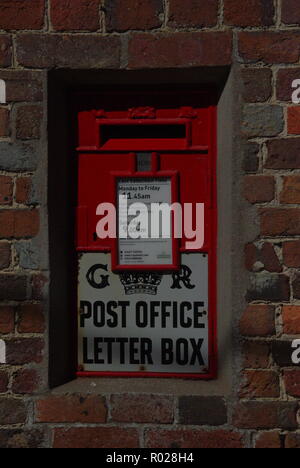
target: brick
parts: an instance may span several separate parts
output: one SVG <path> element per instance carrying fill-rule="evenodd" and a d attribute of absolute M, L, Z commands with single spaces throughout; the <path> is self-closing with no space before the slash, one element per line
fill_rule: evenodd
<path fill-rule="evenodd" d="M 243 134 L 248 137 L 271 137 L 279 135 L 283 131 L 284 127 L 284 121 L 283 108 L 277 105 L 260 105 L 248 104 L 244 106 L 243 114 L 242 129 Z"/>
<path fill-rule="evenodd" d="M 285 444 L 285 448 L 288 449 L 299 449 L 300 447 L 300 434 L 298 433 L 290 433 L 286 435 Z"/>
<path fill-rule="evenodd" d="M 62 423 L 66 422 L 71 423 L 102 423 L 106 422 L 107 414 L 107 410 L 104 397 L 98 396 L 74 395 L 68 396 L 50 396 L 37 402 L 36 407 L 36 418 L 38 422 L 58 423 Z"/>
<path fill-rule="evenodd" d="M 206 431 L 193 428 L 194 429 L 177 429 L 173 430 L 161 429 L 148 429 L 145 434 L 146 448 L 157 448 L 174 449 L 181 448 L 185 449 L 194 448 L 205 448 L 209 449 L 216 448 L 243 448 L 243 436 L 239 433 L 227 430 L 216 430 Z"/>
<path fill-rule="evenodd" d="M 14 144 L 2 141 L 0 144 L 0 151 L 1 155 L 0 164 L 0 170 L 17 172 L 24 171 L 33 171 L 37 168 L 38 156 L 40 151 L 37 145 L 33 142 L 28 143 L 22 142 L 14 143 Z"/>
<path fill-rule="evenodd" d="M 218 397 L 206 397 L 189 396 L 185 397 L 180 397 L 179 402 L 179 423 L 185 425 L 205 425 L 220 426 L 227 423 L 227 408 L 223 399 Z"/>
<path fill-rule="evenodd" d="M 2 210 L 0 213 L 0 238 L 29 238 L 34 237 L 38 234 L 39 230 L 39 214 L 38 210 Z"/>
<path fill-rule="evenodd" d="M 4 393 L 7 392 L 8 388 L 8 384 L 9 380 L 8 375 L 5 371 L 0 371 L 0 393 Z"/>
<path fill-rule="evenodd" d="M 293 106 L 288 108 L 287 120 L 288 122 L 287 126 L 288 128 L 288 134 L 291 135 L 299 135 L 300 133 L 300 108 L 297 106 Z"/>
<path fill-rule="evenodd" d="M 0 37 L 0 66 L 3 67 L 10 67 L 12 64 L 12 41 L 11 36 L 1 34 Z M 2 73 L 1 75 L 1 79 L 2 77 Z"/>
<path fill-rule="evenodd" d="M 134 428 L 118 427 L 78 427 L 69 429 L 63 428 L 56 428 L 54 431 L 54 448 L 99 448 L 103 448 L 107 449 L 112 448 L 139 448 L 139 434 L 138 430 Z"/>
<path fill-rule="evenodd" d="M 0 269 L 5 269 L 9 267 L 11 263 L 11 247 L 9 243 L 5 242 L 1 242 L 0 245 Z"/>
<path fill-rule="evenodd" d="M 252 142 L 244 145 L 244 149 L 243 151 L 244 155 L 243 166 L 244 171 L 248 173 L 254 173 L 258 171 L 259 167 L 259 156 L 260 146 L 256 143 L 252 143 Z"/>
<path fill-rule="evenodd" d="M 0 274 L 0 300 L 4 300 L 21 301 L 26 299 L 27 295 L 27 277 L 25 276 L 13 274 Z"/>
<path fill-rule="evenodd" d="M 300 273 L 297 271 L 294 276 L 292 283 L 293 293 L 294 299 L 300 299 Z"/>
<path fill-rule="evenodd" d="M 271 336 L 276 334 L 275 321 L 275 308 L 271 306 L 265 305 L 249 305 L 245 311 L 240 321 L 240 331 L 242 335 L 247 336 L 259 336 L 264 337 Z"/>
<path fill-rule="evenodd" d="M 12 392 L 16 394 L 33 394 L 39 390 L 40 378 L 36 370 L 32 369 L 22 369 L 13 374 L 12 388 Z"/>
<path fill-rule="evenodd" d="M 42 80 L 43 76 L 42 72 L 38 71 L 18 70 L 6 70 L 1 72 L 1 78 L 5 80 L 6 84 L 6 99 L 8 103 L 15 102 L 31 102 L 42 101 L 43 97 L 43 82 Z"/>
<path fill-rule="evenodd" d="M 287 394 L 294 397 L 299 398 L 300 396 L 300 370 L 296 369 L 292 369 L 294 370 L 288 370 L 284 371 L 284 382 Z"/>
<path fill-rule="evenodd" d="M 50 11 L 52 27 L 56 31 L 70 31 L 74 30 L 95 31 L 99 29 L 100 25 L 100 6 L 101 0 L 51 0 L 51 7 Z"/>
<path fill-rule="evenodd" d="M 290 139 L 280 139 L 269 141 L 267 144 L 268 152 L 268 156 L 265 164 L 265 168 L 270 169 L 300 169 L 300 138 L 292 138 Z"/>
<path fill-rule="evenodd" d="M 16 194 L 15 199 L 16 197 L 16 202 L 22 204 L 30 204 L 31 199 L 32 185 L 32 178 L 30 177 L 20 177 L 16 179 Z"/>
<path fill-rule="evenodd" d="M 111 402 L 111 413 L 112 421 L 128 423 L 154 423 L 169 424 L 174 421 L 174 403 L 172 397 L 151 395 L 125 395 L 113 395 Z"/>
<path fill-rule="evenodd" d="M 30 29 L 37 30 L 42 28 L 44 23 L 44 0 L 31 0 L 29 3 L 28 0 L 14 0 L 13 2 L 10 0 L 1 0 L 0 7 L 0 28 L 6 30 L 23 30 Z"/>
<path fill-rule="evenodd" d="M 239 394 L 240 398 L 245 398 L 249 399 L 258 398 L 280 398 L 279 375 L 272 371 L 250 370 L 244 372 L 243 376 L 243 380 Z"/>
<path fill-rule="evenodd" d="M 292 95 L 295 90 L 292 86 L 294 80 L 298 80 L 300 76 L 300 68 L 280 68 L 277 74 L 276 89 L 277 99 L 281 101 L 292 102 Z"/>
<path fill-rule="evenodd" d="M 41 304 L 25 304 L 21 306 L 18 316 L 18 323 L 17 328 L 19 333 L 43 333 L 45 330 L 45 320 Z"/>
<path fill-rule="evenodd" d="M 8 109 L 4 108 L 0 108 L 0 138 L 8 137 L 10 135 L 9 124 L 9 118 L 10 114 Z"/>
<path fill-rule="evenodd" d="M 8 334 L 13 332 L 14 330 L 14 311 L 13 307 L 7 306 L 0 306 L 0 334 Z"/>
<path fill-rule="evenodd" d="M 280 432 L 276 431 L 270 431 L 272 432 L 267 432 L 259 433 L 255 443 L 255 448 L 260 449 L 279 449 L 283 448 L 282 445 L 282 437 Z"/>
<path fill-rule="evenodd" d="M 22 242 L 15 243 L 15 247 L 17 254 L 19 262 L 20 267 L 24 269 L 36 270 L 40 268 L 40 256 L 41 252 L 40 250 L 40 246 L 33 245 L 32 241 L 20 241 Z"/>
<path fill-rule="evenodd" d="M 296 0 L 282 0 L 282 13 L 281 11 L 282 17 L 282 22 L 286 24 L 294 24 L 298 26 L 300 22 L 300 6 L 298 1 Z"/>
<path fill-rule="evenodd" d="M 0 397 L 0 425 L 21 424 L 25 423 L 27 415 L 26 409 L 25 405 L 23 401 L 18 399 Z"/>
<path fill-rule="evenodd" d="M 227 25 L 244 27 L 255 26 L 270 26 L 274 24 L 274 20 L 275 12 L 274 7 L 273 0 L 249 0 L 243 4 L 243 8 L 242 9 L 239 0 L 224 0 L 224 23 Z"/>
<path fill-rule="evenodd" d="M 283 187 L 282 191 L 280 195 L 280 200 L 282 204 L 299 204 L 300 202 L 300 176 L 288 176 L 283 178 Z"/>
<path fill-rule="evenodd" d="M 247 200 L 252 204 L 259 203 L 270 202 L 274 199 L 275 195 L 275 180 L 273 176 L 246 176 L 244 179 L 244 195 Z"/>
<path fill-rule="evenodd" d="M 243 368 L 256 369 L 264 369 L 270 367 L 270 348 L 269 344 L 264 342 L 258 341 L 246 341 L 243 345 Z"/>
<path fill-rule="evenodd" d="M 243 429 L 252 429 L 256 430 L 261 429 L 267 429 L 280 428 L 288 430 L 289 429 L 295 429 L 298 427 L 296 414 L 297 416 L 298 402 L 289 402 L 267 401 L 269 402 L 249 401 L 251 402 L 240 403 L 236 408 L 233 419 L 233 423 L 235 427 Z"/>
<path fill-rule="evenodd" d="M 46 290 L 46 286 L 48 282 L 48 281 L 47 277 L 42 274 L 33 274 L 31 279 L 31 283 L 32 293 L 31 299 L 34 300 L 38 301 L 43 300 L 47 292 Z"/>
<path fill-rule="evenodd" d="M 128 0 L 125 2 L 122 0 L 105 0 L 104 6 L 106 13 L 106 25 L 107 31 L 118 31 L 120 32 L 130 30 L 149 30 L 161 27 L 164 18 L 163 13 L 163 0 Z"/>
<path fill-rule="evenodd" d="M 214 66 L 231 64 L 232 60 L 232 37 L 231 33 L 223 32 L 205 32 L 185 33 L 161 33 L 160 34 L 138 33 L 132 34 L 129 43 L 129 63 L 128 67 L 132 69 L 139 68 L 169 68 L 207 66 L 214 65 Z"/>
<path fill-rule="evenodd" d="M 0 205 L 10 205 L 12 204 L 13 192 L 13 180 L 11 177 L 5 176 L 1 176 L 0 174 Z"/>
<path fill-rule="evenodd" d="M 288 242 L 284 242 L 283 245 L 283 262 L 287 267 L 298 268 L 300 267 L 300 241 L 292 241 Z"/>
<path fill-rule="evenodd" d="M 293 362 L 292 361 L 292 351 L 293 353 L 292 345 L 292 341 L 287 341 L 277 340 L 273 342 L 272 341 L 271 347 L 272 355 L 275 362 L 278 366 L 283 367 L 287 367 L 294 366 Z"/>
<path fill-rule="evenodd" d="M 120 38 L 116 36 L 111 37 L 98 35 L 91 35 L 87 34 L 83 35 L 43 34 L 35 34 L 27 33 L 17 36 L 17 56 L 19 64 L 26 67 L 47 68 L 63 68 L 80 69 L 97 68 L 118 69 L 120 65 Z M 35 51 L 34 55 L 31 50 Z"/>
<path fill-rule="evenodd" d="M 34 105 L 27 106 L 23 106 L 19 107 L 17 111 L 16 124 L 16 134 L 17 138 L 21 140 L 34 139 L 39 139 L 41 134 L 41 125 L 43 116 L 43 112 L 42 107 Z"/>
<path fill-rule="evenodd" d="M 261 210 L 261 234 L 264 236 L 292 236 L 300 234 L 300 209 L 286 209 L 269 208 Z"/>
<path fill-rule="evenodd" d="M 284 334 L 291 335 L 296 335 L 300 334 L 300 306 L 284 306 L 283 309 L 283 320 Z"/>
<path fill-rule="evenodd" d="M 209 27 L 217 25 L 218 15 L 218 0 L 209 0 L 205 2 L 199 2 L 199 0 L 185 0 L 185 3 L 180 0 L 169 0 L 169 12 L 168 25 L 169 27 L 178 28 L 186 27 L 193 28 Z"/>
<path fill-rule="evenodd" d="M 272 71 L 267 68 L 261 68 L 257 69 L 253 68 L 247 68 L 243 69 L 241 73 L 243 85 L 243 97 L 246 103 L 251 103 L 264 102 L 268 100 L 272 95 Z"/>
<path fill-rule="evenodd" d="M 38 429 L 29 429 L 31 430 L 17 429 L 0 429 L 0 448 L 8 449 L 9 448 L 26 449 L 30 448 L 34 449 L 43 447 L 45 442 L 45 435 L 42 430 Z"/>
<path fill-rule="evenodd" d="M 240 57 L 246 61 L 253 63 L 262 62 L 269 64 L 298 63 L 299 58 L 300 35 L 299 31 L 278 32 L 270 32 L 240 32 L 238 38 Z"/>
<path fill-rule="evenodd" d="M 252 275 L 250 285 L 247 292 L 246 298 L 247 302 L 257 301 L 276 302 L 288 302 L 290 299 L 290 289 L 289 278 L 284 275 L 270 274 L 260 273 L 262 274 Z"/>
<path fill-rule="evenodd" d="M 33 363 L 41 363 L 43 359 L 44 347 L 44 340 L 37 338 L 21 338 L 19 339 L 10 340 L 6 342 L 7 348 L 7 363 L 10 365 L 21 365 Z"/>
<path fill-rule="evenodd" d="M 276 272 L 281 273 L 282 269 L 279 259 L 275 251 L 274 245 L 270 243 L 265 243 L 259 246 L 252 244 L 247 244 L 245 248 L 245 262 L 246 268 L 250 271 L 257 272 L 265 270 L 269 272 Z"/>

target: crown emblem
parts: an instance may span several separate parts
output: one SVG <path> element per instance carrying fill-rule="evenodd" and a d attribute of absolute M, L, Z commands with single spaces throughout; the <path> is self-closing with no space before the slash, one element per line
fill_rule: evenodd
<path fill-rule="evenodd" d="M 126 295 L 141 294 L 157 295 L 158 287 L 161 283 L 162 279 L 162 275 L 156 273 L 146 272 L 148 273 L 138 272 L 129 272 L 120 275 L 120 280 L 124 287 L 125 293 Z"/>

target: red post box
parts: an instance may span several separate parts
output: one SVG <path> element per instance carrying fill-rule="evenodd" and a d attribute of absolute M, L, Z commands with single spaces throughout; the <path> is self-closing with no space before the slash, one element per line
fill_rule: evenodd
<path fill-rule="evenodd" d="M 79 335 L 79 376 L 98 375 L 156 377 L 213 378 L 216 374 L 216 254 L 217 222 L 216 185 L 216 109 L 214 93 L 208 89 L 187 92 L 177 91 L 123 91 L 78 95 L 78 176 L 77 249 L 79 257 L 78 323 Z M 169 232 L 165 236 L 157 224 L 157 219 L 170 219 Z M 116 235 L 99 236 L 99 226 L 105 227 Z M 198 230 L 202 232 L 203 239 L 200 243 L 190 237 Z M 139 217 L 145 209 L 144 218 L 133 219 L 134 208 Z M 130 236 L 130 225 L 137 229 L 138 235 Z M 108 218 L 109 206 L 115 207 L 115 214 Z M 202 213 L 201 222 L 197 217 L 197 210 Z M 160 217 L 154 218 L 155 209 Z"/>

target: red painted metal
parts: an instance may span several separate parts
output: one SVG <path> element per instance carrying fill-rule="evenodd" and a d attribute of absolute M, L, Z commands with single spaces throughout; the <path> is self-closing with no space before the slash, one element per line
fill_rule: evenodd
<path fill-rule="evenodd" d="M 172 177 L 173 199 L 182 203 L 205 203 L 205 243 L 203 248 L 195 251 L 209 254 L 209 368 L 205 374 L 195 374 L 128 372 L 77 372 L 78 377 L 157 377 L 206 380 L 216 378 L 217 374 L 217 193 L 216 166 L 216 101 L 214 91 L 204 90 L 174 92 L 167 90 L 160 92 L 139 91 L 131 92 L 109 92 L 97 95 L 84 93 L 77 95 L 78 105 L 78 132 L 79 136 L 78 155 L 78 173 L 77 252 L 111 252 L 114 270 L 128 270 L 127 266 L 118 266 L 117 249 L 117 239 L 96 239 L 94 235 L 97 223 L 96 208 L 99 203 L 116 202 L 116 177 Z M 166 125 L 180 125 L 185 127 L 185 138 L 126 139 L 112 138 L 107 141 L 101 140 L 101 127 L 137 125 L 141 126 Z M 152 158 L 152 172 L 136 173 L 135 155 L 137 151 L 148 152 L 156 152 Z M 187 239 L 183 238 L 177 242 L 174 238 L 175 262 L 167 270 L 178 268 L 180 253 L 187 252 L 186 243 Z M 153 266 L 129 268 L 150 270 Z M 156 271 L 165 268 L 155 267 Z"/>

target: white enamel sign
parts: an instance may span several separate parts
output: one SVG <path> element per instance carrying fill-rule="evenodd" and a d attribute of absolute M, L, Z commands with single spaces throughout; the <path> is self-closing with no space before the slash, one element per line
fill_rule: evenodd
<path fill-rule="evenodd" d="M 97 372 L 141 372 L 164 373 L 207 373 L 208 363 L 208 256 L 200 253 L 183 254 L 181 258 L 181 270 L 175 273 L 163 274 L 152 272 L 128 272 L 117 274 L 111 271 L 111 254 L 99 253 L 82 253 L 79 258 L 79 293 L 78 297 L 79 317 L 79 363 L 84 371 Z"/>

